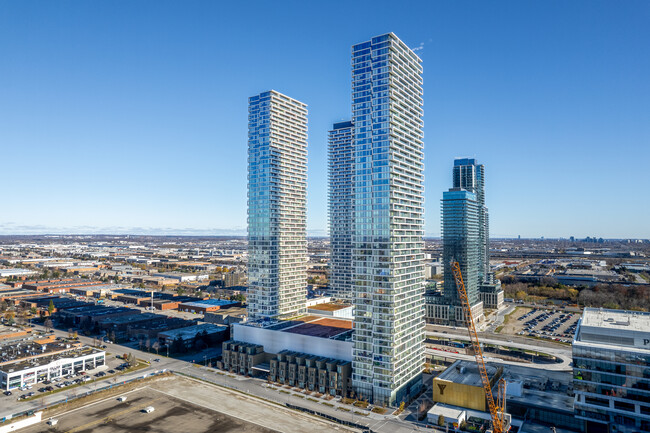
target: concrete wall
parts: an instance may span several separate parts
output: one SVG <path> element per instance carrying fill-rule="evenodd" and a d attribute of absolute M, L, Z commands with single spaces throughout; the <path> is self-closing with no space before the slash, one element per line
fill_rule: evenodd
<path fill-rule="evenodd" d="M 6 433 L 16 431 L 25 427 L 33 425 L 41 422 L 42 418 L 42 411 L 38 411 L 40 412 L 35 412 L 33 416 L 29 417 L 8 425 L 0 427 L 0 433 Z"/>
<path fill-rule="evenodd" d="M 352 361 L 352 342 L 329 339 L 272 330 L 242 325 L 240 324 L 232 324 L 232 339 L 238 341 L 262 345 L 265 351 L 276 354 L 283 350 L 288 350 L 342 360 Z"/>

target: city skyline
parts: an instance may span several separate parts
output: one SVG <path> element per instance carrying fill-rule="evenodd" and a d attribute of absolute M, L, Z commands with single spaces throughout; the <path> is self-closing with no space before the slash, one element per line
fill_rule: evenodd
<path fill-rule="evenodd" d="M 245 98 L 270 86 L 310 105 L 307 227 L 309 235 L 327 234 L 327 132 L 333 123 L 349 118 L 349 45 L 370 35 L 393 31 L 423 59 L 424 76 L 425 210 L 425 236 L 440 236 L 440 195 L 447 187 L 450 163 L 456 157 L 475 157 L 490 167 L 489 207 L 493 237 L 557 237 L 650 238 L 644 216 L 650 213 L 648 201 L 637 200 L 629 185 L 649 185 L 643 166 L 649 155 L 650 127 L 645 120 L 650 116 L 650 60 L 642 54 L 650 33 L 645 24 L 650 14 L 648 3 L 634 2 L 614 6 L 604 2 L 473 5 L 469 12 L 460 5 L 414 3 L 419 13 L 368 8 L 364 1 L 350 5 L 344 17 L 325 5 L 266 4 L 217 6 L 200 2 L 184 7 L 170 3 L 112 4 L 99 8 L 81 4 L 73 10 L 60 5 L 21 2 L 0 7 L 0 51 L 8 61 L 0 65 L 0 73 L 6 80 L 0 112 L 4 179 L 12 186 L 3 193 L 7 205 L 0 220 L 0 234 L 59 233 L 246 235 L 246 151 Z M 268 19 L 292 19 L 299 24 L 291 29 L 262 24 Z M 325 24 L 334 13 L 341 30 L 330 36 Z M 362 11 L 369 18 L 360 24 L 356 18 Z M 268 43 L 256 44 L 263 31 Z M 47 212 L 32 212 L 34 203 Z M 233 43 L 220 44 L 224 37 Z"/>

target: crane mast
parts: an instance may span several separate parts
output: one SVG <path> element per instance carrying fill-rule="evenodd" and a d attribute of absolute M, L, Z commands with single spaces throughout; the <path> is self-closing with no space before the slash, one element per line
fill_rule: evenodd
<path fill-rule="evenodd" d="M 474 353 L 492 420 L 493 429 L 493 433 L 504 433 L 505 385 L 505 379 L 500 379 L 498 386 L 498 399 L 496 403 L 493 396 L 490 382 L 484 360 L 482 351 L 471 312 L 471 308 L 469 302 L 459 263 L 453 260 L 451 266 L 458 294 L 463 308 L 465 323 L 467 328 Z"/>

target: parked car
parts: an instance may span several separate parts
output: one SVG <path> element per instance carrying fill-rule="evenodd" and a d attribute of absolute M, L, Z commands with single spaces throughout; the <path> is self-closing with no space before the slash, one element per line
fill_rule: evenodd
<path fill-rule="evenodd" d="M 8 396 L 12 395 L 12 392 L 10 391 L 6 391 L 5 390 L 4 395 Z"/>

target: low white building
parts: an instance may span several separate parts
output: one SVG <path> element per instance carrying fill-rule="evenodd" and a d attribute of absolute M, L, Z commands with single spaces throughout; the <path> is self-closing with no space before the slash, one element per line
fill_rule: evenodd
<path fill-rule="evenodd" d="M 27 269 L 13 268 L 10 268 L 6 269 L 0 269 L 0 278 L 4 278 L 6 277 L 10 278 L 13 277 L 17 277 L 28 276 L 37 274 L 37 272 L 32 270 Z"/>
<path fill-rule="evenodd" d="M 202 274 L 177 273 L 176 273 L 157 273 L 153 274 L 153 276 L 176 280 L 181 283 L 185 282 L 200 281 L 208 280 L 210 275 L 206 273 Z"/>
<path fill-rule="evenodd" d="M 23 359 L 16 362 L 7 362 L 0 365 L 0 390 L 9 390 L 35 384 L 70 375 L 78 374 L 82 371 L 90 370 L 105 365 L 105 351 L 87 347 L 82 347 L 65 352 L 46 356 Z"/>

